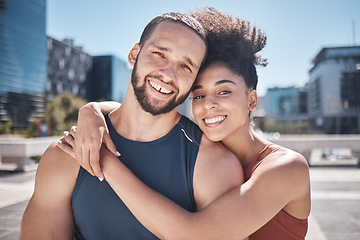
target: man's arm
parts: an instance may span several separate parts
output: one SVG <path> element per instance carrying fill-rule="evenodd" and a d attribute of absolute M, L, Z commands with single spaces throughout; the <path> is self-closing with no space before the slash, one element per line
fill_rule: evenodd
<path fill-rule="evenodd" d="M 41 159 L 36 173 L 34 193 L 24 213 L 21 225 L 21 230 L 20 239 L 34 239 L 38 240 L 45 239 L 72 239 L 74 231 L 74 223 L 71 205 L 72 194 L 79 169 L 78 164 L 68 155 L 62 151 L 53 143 L 46 151 Z"/>

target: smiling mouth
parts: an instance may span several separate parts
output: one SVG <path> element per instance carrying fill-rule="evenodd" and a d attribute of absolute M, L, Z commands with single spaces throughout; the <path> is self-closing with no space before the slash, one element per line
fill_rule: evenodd
<path fill-rule="evenodd" d="M 152 88 L 159 92 L 159 93 L 166 94 L 168 95 L 173 93 L 174 92 L 170 90 L 155 83 L 150 80 L 148 80 L 148 81 Z"/>
<path fill-rule="evenodd" d="M 226 116 L 224 115 L 221 116 L 209 117 L 203 119 L 203 120 L 207 126 L 213 126 L 221 124 L 226 118 Z"/>

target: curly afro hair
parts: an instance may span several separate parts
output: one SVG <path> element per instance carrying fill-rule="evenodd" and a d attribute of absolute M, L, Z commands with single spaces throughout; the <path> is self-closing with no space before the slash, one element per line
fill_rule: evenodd
<path fill-rule="evenodd" d="M 251 27 L 250 22 L 232 16 L 221 12 L 212 7 L 208 7 L 201 10 L 197 10 L 191 14 L 202 24 L 206 34 L 208 49 L 207 58 L 202 66 L 202 70 L 214 62 L 218 62 L 224 64 L 236 74 L 243 77 L 246 85 L 248 89 L 256 89 L 258 78 L 255 65 L 266 66 L 267 64 L 267 60 L 256 54 L 265 46 L 267 38 L 263 32 L 255 26 Z"/>

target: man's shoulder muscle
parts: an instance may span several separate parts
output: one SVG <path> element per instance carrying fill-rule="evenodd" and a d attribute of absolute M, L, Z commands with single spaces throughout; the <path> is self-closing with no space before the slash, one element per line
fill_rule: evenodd
<path fill-rule="evenodd" d="M 73 221 L 71 207 L 71 198 L 79 167 L 72 158 L 61 150 L 54 143 L 48 147 L 41 159 L 36 173 L 34 193 L 24 213 L 21 230 L 21 238 L 30 239 L 42 239 L 54 234 L 57 235 L 54 239 L 72 235 L 73 229 Z"/>
<path fill-rule="evenodd" d="M 194 193 L 198 211 L 199 210 L 205 207 L 214 200 L 228 191 L 242 184 L 244 180 L 242 168 L 240 162 L 233 153 L 226 148 L 219 142 L 213 142 L 207 139 L 206 136 L 203 136 L 200 146 L 194 172 Z"/>
<path fill-rule="evenodd" d="M 57 192 L 61 195 L 66 193 L 67 194 L 71 193 L 75 185 L 77 174 L 79 170 L 79 166 L 74 159 L 64 152 L 57 147 L 55 142 L 48 147 L 41 159 L 37 170 L 35 182 L 35 194 L 43 193 L 44 187 L 49 191 L 56 193 Z M 36 187 L 39 186 L 39 188 Z"/>

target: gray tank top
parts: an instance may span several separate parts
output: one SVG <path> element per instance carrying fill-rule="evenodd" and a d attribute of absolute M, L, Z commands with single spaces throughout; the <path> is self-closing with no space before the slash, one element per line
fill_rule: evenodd
<path fill-rule="evenodd" d="M 196 211 L 193 190 L 193 175 L 195 163 L 197 156 L 202 135 L 201 131 L 196 124 L 184 116 L 168 134 L 161 138 L 150 142 L 139 142 L 126 139 L 117 133 L 112 124 L 108 115 L 106 121 L 109 129 L 110 135 L 121 155 L 119 158 L 139 179 L 153 189 L 164 195 L 182 207 L 189 211 Z M 159 239 L 143 226 L 142 226 L 112 189 L 106 181 L 100 182 L 97 178 L 92 176 L 84 169 L 80 168 L 73 193 L 72 202 L 72 206 L 76 227 L 74 239 L 149 239 Z"/>

